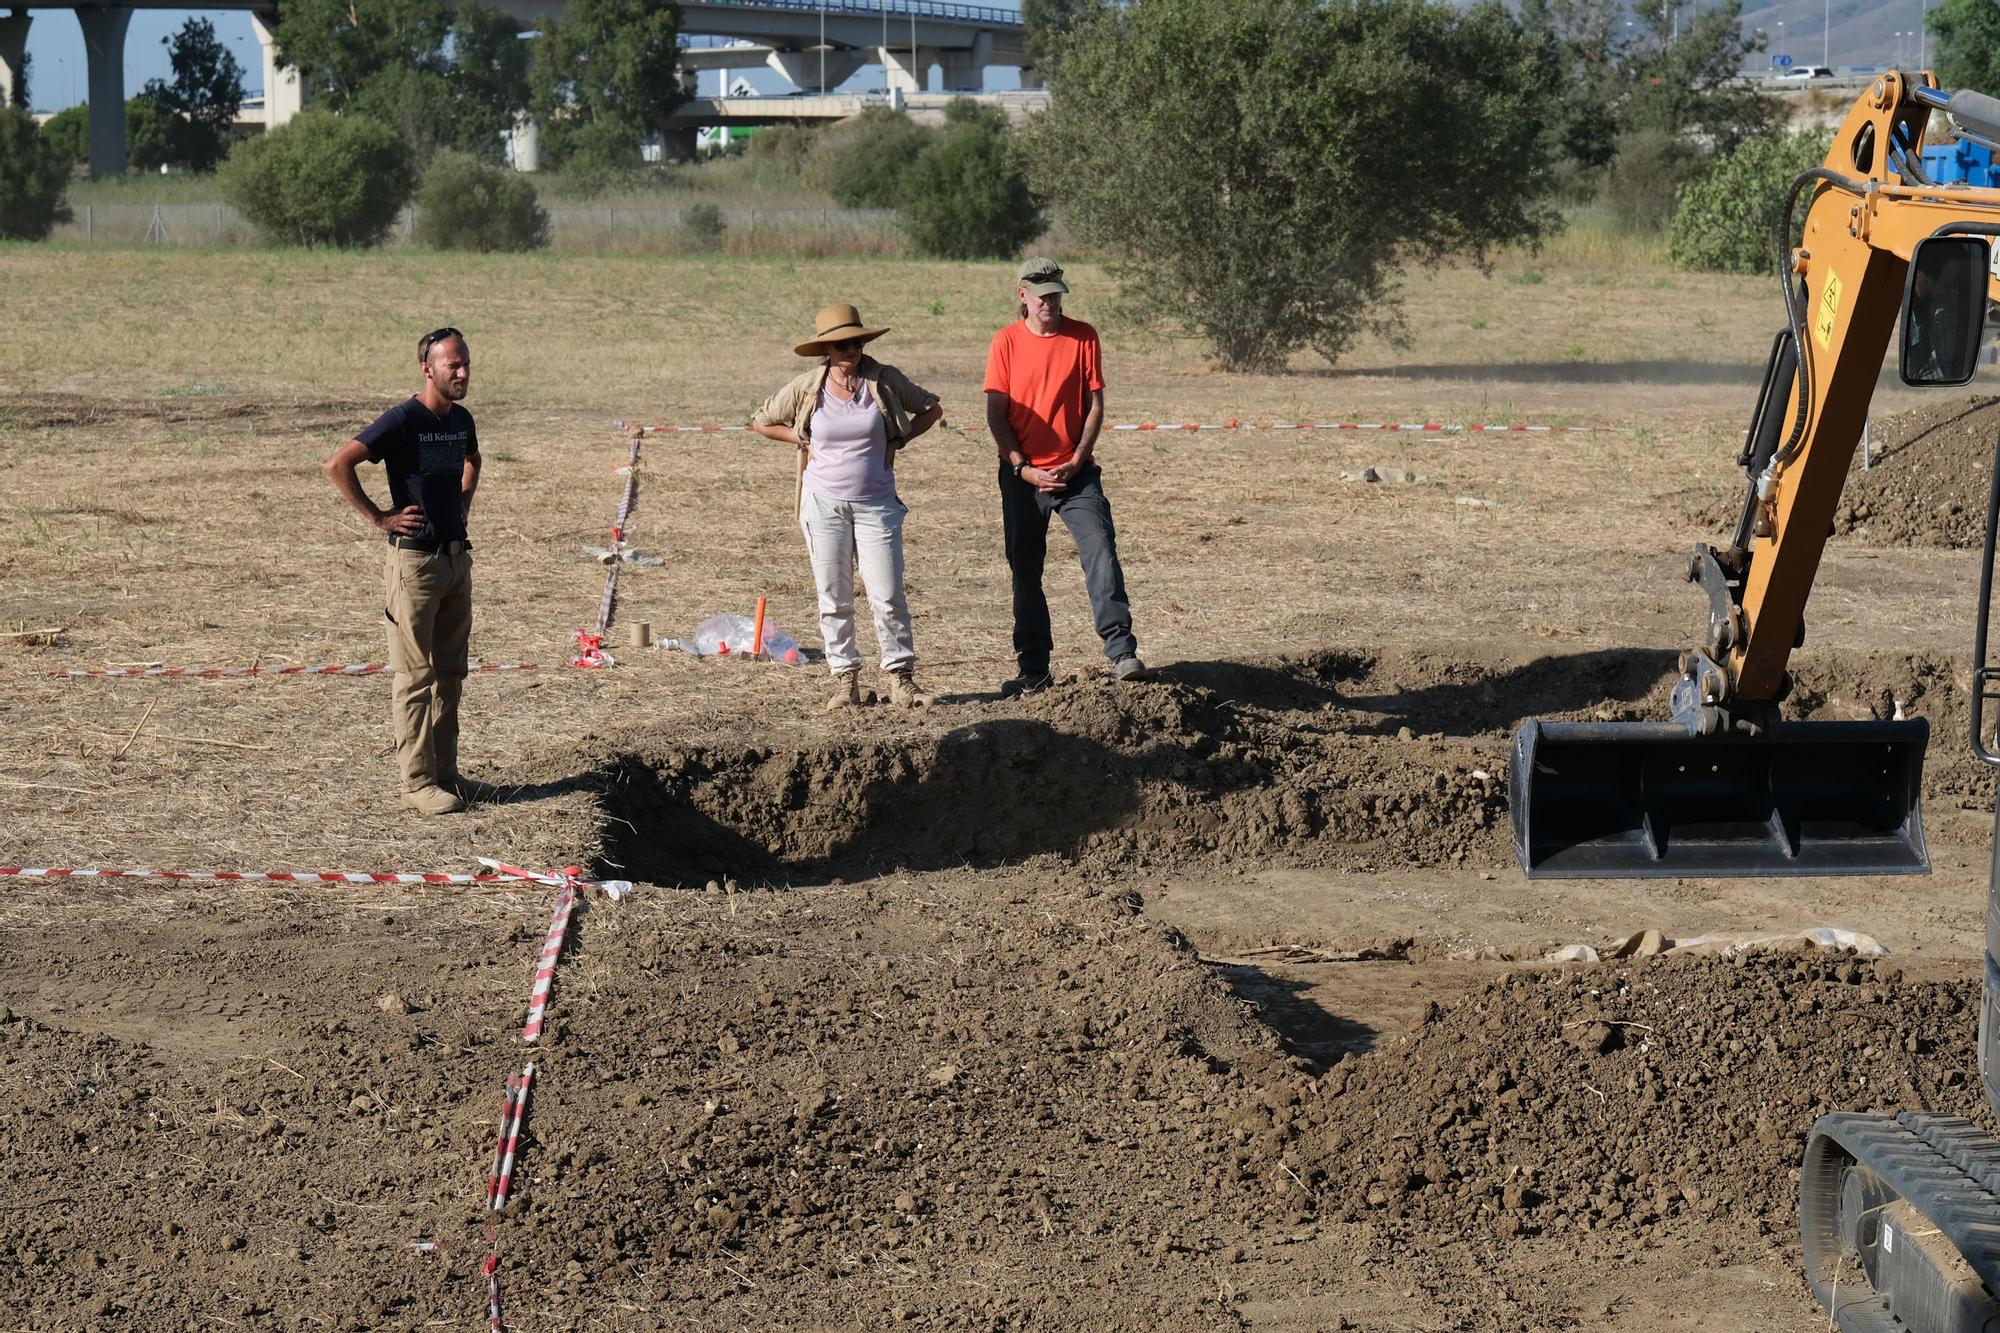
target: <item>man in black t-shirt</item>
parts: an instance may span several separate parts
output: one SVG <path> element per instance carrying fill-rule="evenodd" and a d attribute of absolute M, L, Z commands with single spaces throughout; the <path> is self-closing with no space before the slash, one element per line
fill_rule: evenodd
<path fill-rule="evenodd" d="M 384 612 L 393 677 L 392 705 L 404 804 L 427 815 L 459 811 L 470 788 L 482 787 L 463 778 L 458 769 L 459 704 L 467 671 L 471 608 L 471 558 L 466 525 L 481 466 L 473 417 L 461 404 L 469 386 L 470 354 L 462 334 L 447 327 L 424 336 L 417 346 L 424 384 L 419 394 L 389 409 L 329 458 L 323 468 L 349 504 L 388 538 Z M 366 461 L 386 466 L 392 507 L 380 510 L 360 485 L 357 468 Z"/>

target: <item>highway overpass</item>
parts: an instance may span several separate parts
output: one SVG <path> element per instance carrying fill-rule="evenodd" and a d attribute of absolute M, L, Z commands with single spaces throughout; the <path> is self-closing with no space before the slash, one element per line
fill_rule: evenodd
<path fill-rule="evenodd" d="M 882 64 L 887 88 L 900 94 L 927 90 L 932 68 L 941 69 L 941 91 L 978 91 L 987 67 L 1020 67 L 1026 88 L 1039 85 L 1025 53 L 1023 25 L 1017 9 L 942 0 L 680 0 L 683 34 L 731 38 L 727 48 L 689 49 L 684 55 L 690 68 L 741 68 L 761 62 L 803 91 L 830 92 L 867 64 Z M 92 175 L 121 174 L 126 166 L 124 135 L 124 42 L 131 15 L 136 9 L 185 9 L 190 0 L 132 0 L 116 5 L 0 1 L 0 97 L 8 102 L 22 69 L 28 31 L 36 11 L 69 10 L 83 30 L 87 70 Z M 264 110 L 267 125 L 281 124 L 299 110 L 305 98 L 297 71 L 281 66 L 274 38 L 278 10 L 271 0 L 204 0 L 201 9 L 249 12 L 263 52 Z M 562 12 L 563 0 L 486 0 L 530 26 Z M 697 120 L 703 109 L 692 103 L 673 124 L 770 123 L 777 114 L 755 121 Z"/>

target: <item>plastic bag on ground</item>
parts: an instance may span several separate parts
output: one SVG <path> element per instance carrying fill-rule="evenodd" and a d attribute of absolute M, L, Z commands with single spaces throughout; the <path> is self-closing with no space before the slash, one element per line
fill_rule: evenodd
<path fill-rule="evenodd" d="M 710 617 L 699 624 L 689 640 L 672 640 L 667 644 L 697 656 L 733 656 L 750 653 L 755 623 L 750 616 L 732 613 L 722 613 Z M 764 626 L 763 650 L 773 661 L 797 665 L 805 660 L 798 643 L 767 615 Z"/>

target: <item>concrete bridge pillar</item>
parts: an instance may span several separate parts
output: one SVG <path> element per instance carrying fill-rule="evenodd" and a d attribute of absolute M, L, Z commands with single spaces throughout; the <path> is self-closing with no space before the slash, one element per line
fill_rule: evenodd
<path fill-rule="evenodd" d="M 303 109 L 304 93 L 298 68 L 281 64 L 275 38 L 276 12 L 252 11 L 251 16 L 254 31 L 260 44 L 263 63 L 265 130 L 275 129 L 297 115 Z"/>
<path fill-rule="evenodd" d="M 123 175 L 126 169 L 123 57 L 125 39 L 132 13 L 132 9 L 87 5 L 75 10 L 84 38 L 88 83 L 90 146 L 90 172 L 91 176 Z"/>
<path fill-rule="evenodd" d="M 25 9 L 14 9 L 8 14 L 0 16 L 0 107 L 17 104 L 27 110 L 26 61 L 26 43 L 31 17 Z"/>
<path fill-rule="evenodd" d="M 822 88 L 821 48 L 802 50 L 773 50 L 767 58 L 767 65 L 799 89 L 816 93 Z M 829 92 L 835 90 L 866 63 L 865 54 L 851 48 L 824 48 L 824 89 Z"/>
<path fill-rule="evenodd" d="M 662 160 L 666 162 L 689 162 L 695 160 L 697 147 L 697 131 L 692 128 L 682 129 L 667 129 L 661 131 Z"/>
<path fill-rule="evenodd" d="M 943 73 L 943 90 L 947 92 L 978 92 L 983 90 L 984 69 L 991 59 L 995 35 L 989 30 L 982 30 L 975 35 L 972 47 L 968 50 L 945 50 L 938 53 Z"/>
<path fill-rule="evenodd" d="M 884 68 L 887 89 L 893 92 L 923 92 L 922 72 L 925 67 L 912 58 L 912 51 L 908 46 L 900 48 L 876 47 L 877 58 Z"/>

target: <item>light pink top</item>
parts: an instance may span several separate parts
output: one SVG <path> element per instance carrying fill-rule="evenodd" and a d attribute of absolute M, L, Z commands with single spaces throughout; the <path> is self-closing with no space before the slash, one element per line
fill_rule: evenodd
<path fill-rule="evenodd" d="M 885 420 L 875 403 L 868 383 L 864 378 L 854 399 L 842 400 L 832 391 L 830 384 L 821 388 L 812 420 L 810 457 L 805 476 L 805 487 L 823 498 L 841 501 L 885 501 L 895 494 L 893 473 L 889 467 Z"/>

